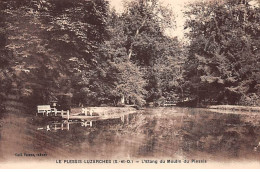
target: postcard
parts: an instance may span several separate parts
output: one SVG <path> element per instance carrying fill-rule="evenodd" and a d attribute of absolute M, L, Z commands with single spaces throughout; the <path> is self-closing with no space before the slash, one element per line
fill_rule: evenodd
<path fill-rule="evenodd" d="M 0 169 L 44 169 L 48 168 L 59 169 L 181 169 L 229 169 L 260 168 L 260 38 L 260 5 L 258 0 L 88 0 L 0 0 Z"/>

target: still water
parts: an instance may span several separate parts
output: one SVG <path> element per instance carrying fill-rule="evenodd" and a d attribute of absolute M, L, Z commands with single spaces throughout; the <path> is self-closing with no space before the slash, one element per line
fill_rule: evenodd
<path fill-rule="evenodd" d="M 59 159 L 57 158 L 68 159 L 119 159 L 161 158 L 182 159 L 188 158 L 203 159 L 210 161 L 215 161 L 252 160 L 260 162 L 260 115 L 257 113 L 230 112 L 218 111 L 213 112 L 207 109 L 175 108 L 149 108 L 126 115 L 122 115 L 115 119 L 100 120 L 97 118 L 85 121 L 80 120 L 76 121 L 71 120 L 39 121 L 32 117 L 22 117 L 18 115 L 9 115 L 1 119 L 0 128 L 0 161 L 21 161 L 33 159 L 44 160 Z"/>

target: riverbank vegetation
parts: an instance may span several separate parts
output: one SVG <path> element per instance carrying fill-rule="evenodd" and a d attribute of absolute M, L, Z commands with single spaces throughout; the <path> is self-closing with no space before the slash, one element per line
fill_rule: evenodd
<path fill-rule="evenodd" d="M 126 104 L 144 106 L 150 103 L 157 105 L 162 105 L 168 102 L 182 102 L 181 105 L 200 106 L 207 104 L 259 105 L 260 87 L 260 59 L 259 54 L 260 40 L 260 18 L 259 1 L 251 0 L 219 0 L 195 2 L 186 7 L 186 22 L 184 28 L 186 34 L 184 42 L 175 37 L 167 36 L 166 29 L 174 29 L 175 25 L 174 12 L 164 6 L 157 0 L 150 0 L 126 1 L 123 12 L 118 13 L 110 7 L 109 1 L 101 0 L 1 0 L 0 6 L 0 108 L 5 109 L 9 106 L 22 102 L 26 109 L 33 109 L 38 104 L 45 104 L 57 99 L 62 104 L 67 104 L 75 106 L 117 106 Z"/>

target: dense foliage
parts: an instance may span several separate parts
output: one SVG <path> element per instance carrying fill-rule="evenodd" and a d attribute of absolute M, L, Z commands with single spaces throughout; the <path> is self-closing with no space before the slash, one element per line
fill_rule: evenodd
<path fill-rule="evenodd" d="M 239 0 L 221 0 L 197 2 L 189 6 L 186 13 L 187 19 L 185 28 L 189 30 L 187 37 L 189 44 L 185 45 L 177 39 L 165 35 L 165 28 L 174 28 L 173 12 L 160 4 L 159 0 L 133 0 L 125 2 L 125 11 L 119 14 L 109 7 L 109 2 L 105 0 L 1 0 L 0 5 L 0 108 L 5 108 L 7 102 L 15 99 L 30 109 L 38 104 L 45 104 L 55 100 L 75 106 L 118 105 L 131 104 L 142 106 L 151 102 L 157 105 L 161 105 L 168 101 L 181 102 L 189 100 L 196 100 L 196 105 L 208 103 L 229 104 L 259 104 L 260 87 L 259 68 L 259 44 L 260 24 L 259 1 Z"/>
<path fill-rule="evenodd" d="M 259 74 L 260 54 L 259 48 L 260 44 L 260 19 L 259 2 L 247 0 L 228 0 L 222 1 L 199 2 L 190 6 L 190 10 L 186 13 L 189 18 L 186 23 L 186 27 L 190 29 L 188 36 L 190 40 L 186 77 L 190 84 L 191 91 L 200 101 L 233 104 L 259 104 L 260 86 Z"/>

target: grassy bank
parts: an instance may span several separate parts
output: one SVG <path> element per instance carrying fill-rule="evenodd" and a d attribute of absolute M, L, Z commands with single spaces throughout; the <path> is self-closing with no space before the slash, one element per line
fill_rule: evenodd
<path fill-rule="evenodd" d="M 99 115 L 110 115 L 122 113 L 131 113 L 136 111 L 136 109 L 132 107 L 84 107 L 86 108 L 93 111 L 95 113 Z M 71 114 L 73 115 L 76 115 L 82 113 L 82 108 L 80 107 L 76 108 L 72 108 L 71 110 Z"/>
<path fill-rule="evenodd" d="M 228 105 L 216 105 L 212 106 L 208 106 L 207 108 L 212 109 L 229 110 L 234 111 L 241 111 L 256 112 L 260 112 L 260 107 L 246 106 L 229 105 Z"/>

